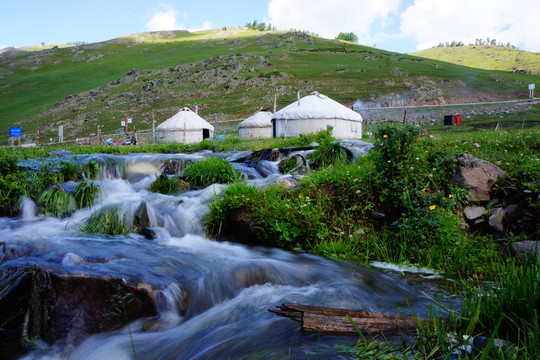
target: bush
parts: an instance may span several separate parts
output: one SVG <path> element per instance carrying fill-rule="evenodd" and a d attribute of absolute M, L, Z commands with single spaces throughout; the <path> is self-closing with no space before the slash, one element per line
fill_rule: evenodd
<path fill-rule="evenodd" d="M 238 171 L 233 169 L 231 164 L 228 161 L 217 158 L 211 157 L 190 164 L 184 171 L 187 181 L 191 184 L 195 186 L 205 187 L 216 183 L 225 184 L 240 180 L 242 174 Z"/>
<path fill-rule="evenodd" d="M 87 233 L 105 234 L 108 235 L 126 235 L 130 232 L 125 223 L 125 215 L 121 215 L 119 209 L 115 207 L 103 207 L 91 215 L 84 226 L 80 230 Z"/>
<path fill-rule="evenodd" d="M 86 180 L 86 181 L 81 182 L 76 186 L 74 195 L 77 206 L 80 208 L 88 207 L 93 205 L 95 201 L 97 193 L 100 191 L 100 187 L 93 181 Z"/>
<path fill-rule="evenodd" d="M 175 194 L 181 192 L 181 184 L 177 178 L 171 178 L 166 175 L 161 174 L 150 184 L 149 191 L 156 193 L 167 194 Z"/>
<path fill-rule="evenodd" d="M 45 191 L 40 195 L 38 199 L 38 203 L 45 215 L 51 216 L 62 217 L 70 216 L 77 208 L 76 202 L 74 198 L 71 194 L 67 192 L 60 186 L 55 186 L 50 189 Z"/>
<path fill-rule="evenodd" d="M 16 156 L 11 155 L 8 155 L 4 156 L 0 156 L 0 176 L 5 176 L 18 172 L 19 169 L 17 164 L 18 160 Z"/>
<path fill-rule="evenodd" d="M 310 161 L 316 169 L 319 168 L 327 167 L 336 163 L 341 162 L 345 162 L 349 160 L 345 149 L 341 146 L 339 142 L 334 142 L 324 141 L 310 154 L 309 159 Z"/>

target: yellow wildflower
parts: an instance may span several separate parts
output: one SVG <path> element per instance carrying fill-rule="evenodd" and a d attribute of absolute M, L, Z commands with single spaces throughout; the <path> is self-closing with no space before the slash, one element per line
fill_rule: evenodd
<path fill-rule="evenodd" d="M 385 134 L 384 133 L 383 138 L 388 138 L 388 136 L 389 135 Z"/>
<path fill-rule="evenodd" d="M 432 211 L 436 209 L 436 205 L 430 205 L 429 207 L 429 211 L 430 210 Z"/>
<path fill-rule="evenodd" d="M 453 194 L 449 194 L 448 198 L 449 197 L 450 198 L 454 198 L 455 196 Z"/>

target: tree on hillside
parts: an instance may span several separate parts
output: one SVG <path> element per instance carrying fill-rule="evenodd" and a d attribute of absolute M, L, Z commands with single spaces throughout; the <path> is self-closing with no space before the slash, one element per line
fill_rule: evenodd
<path fill-rule="evenodd" d="M 276 27 L 271 25 L 270 23 L 267 24 L 263 22 L 260 23 L 256 20 L 255 20 L 251 23 L 247 23 L 245 26 L 250 29 L 254 30 L 263 31 L 275 31 L 276 29 Z"/>
<path fill-rule="evenodd" d="M 336 38 L 336 39 L 348 41 L 353 42 L 358 42 L 358 36 L 354 33 L 352 32 L 348 33 L 344 33 L 340 32 Z"/>

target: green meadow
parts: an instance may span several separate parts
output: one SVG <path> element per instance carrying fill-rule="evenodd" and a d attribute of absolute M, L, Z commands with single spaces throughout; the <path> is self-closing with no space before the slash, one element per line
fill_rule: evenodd
<path fill-rule="evenodd" d="M 298 90 L 302 96 L 316 90 L 348 106 L 357 100 L 376 106 L 397 99 L 407 99 L 416 104 L 432 104 L 464 102 L 481 99 L 523 99 L 527 97 L 526 85 L 539 80 L 536 75 L 477 69 L 434 60 L 390 52 L 353 43 L 315 37 L 302 32 L 261 32 L 239 27 L 194 33 L 136 34 L 100 43 L 23 52 L 18 56 L 9 58 L 0 64 L 0 123 L 3 128 L 0 142 L 7 143 L 7 129 L 11 126 L 22 126 L 27 141 L 35 141 L 36 130 L 43 130 L 45 139 L 56 139 L 58 126 L 64 125 L 66 140 L 94 135 L 99 124 L 105 134 L 123 133 L 119 121 L 127 116 L 134 118 L 138 130 L 151 129 L 153 119 L 158 125 L 182 106 L 198 107 L 200 115 L 212 122 L 244 118 L 262 107 L 273 108 L 274 98 L 278 109 L 295 100 Z"/>

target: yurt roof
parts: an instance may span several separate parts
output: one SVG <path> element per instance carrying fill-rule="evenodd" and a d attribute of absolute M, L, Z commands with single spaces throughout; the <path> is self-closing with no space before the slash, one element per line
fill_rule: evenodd
<path fill-rule="evenodd" d="M 271 121 L 272 117 L 272 112 L 265 110 L 260 110 L 255 113 L 243 121 L 238 125 L 238 128 L 254 128 L 271 127 L 272 125 Z"/>
<path fill-rule="evenodd" d="M 201 117 L 187 107 L 183 107 L 176 114 L 159 125 L 156 129 L 166 129 L 189 130 L 196 130 L 207 129 L 214 130 L 214 127 L 207 122 Z"/>
<path fill-rule="evenodd" d="M 322 118 L 327 119 L 342 119 L 362 122 L 362 118 L 360 114 L 337 102 L 328 97 L 317 92 L 314 92 L 300 99 L 278 111 L 271 117 L 274 119 L 318 119 Z"/>

